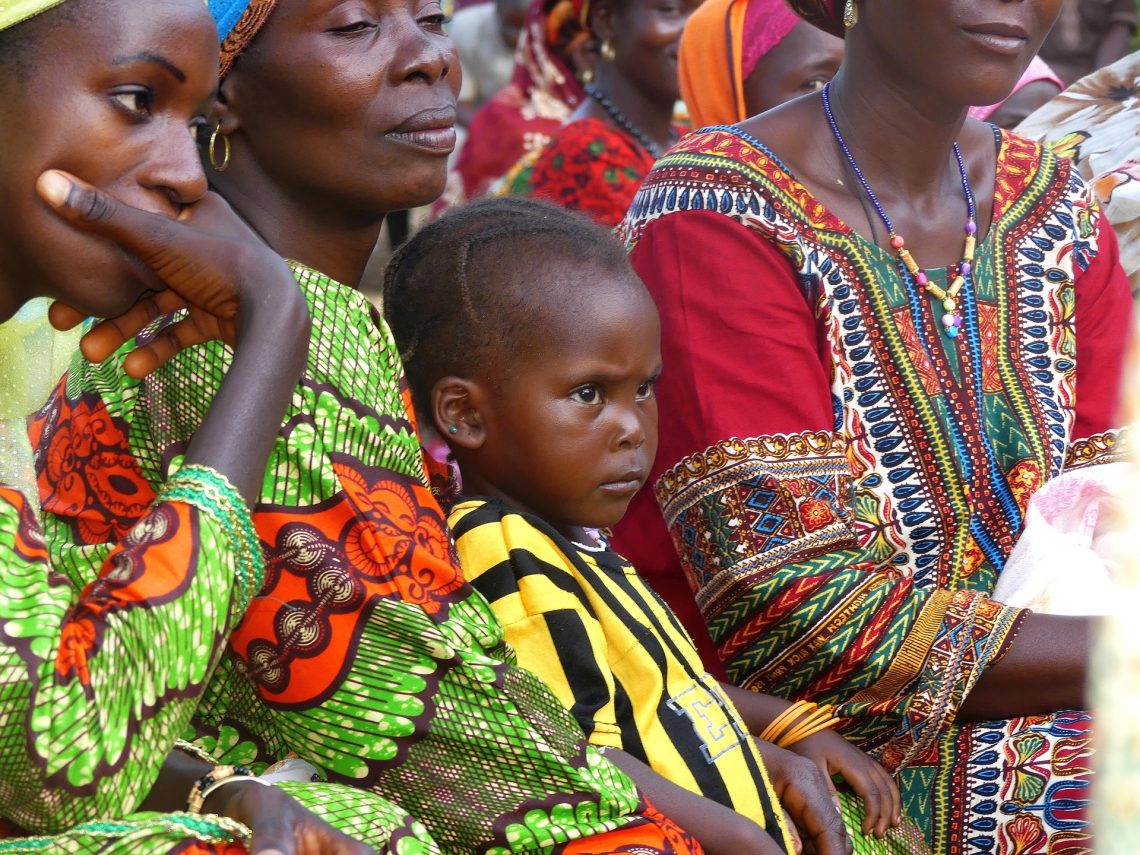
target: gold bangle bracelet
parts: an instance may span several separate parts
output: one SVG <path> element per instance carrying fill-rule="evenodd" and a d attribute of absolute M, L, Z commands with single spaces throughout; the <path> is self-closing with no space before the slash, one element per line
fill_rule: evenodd
<path fill-rule="evenodd" d="M 832 727 L 835 722 L 832 708 L 828 706 L 821 706 L 813 714 L 799 721 L 791 728 L 777 739 L 777 746 L 784 748 L 788 748 L 798 742 Z"/>
<path fill-rule="evenodd" d="M 817 706 L 811 702 L 801 700 L 793 703 L 776 717 L 760 734 L 759 738 L 764 741 L 775 743 L 779 736 L 797 721 L 801 716 L 814 710 Z"/>
<path fill-rule="evenodd" d="M 830 705 L 820 705 L 807 701 L 797 701 L 785 710 L 763 730 L 759 737 L 763 741 L 770 742 L 784 748 L 831 727 L 835 721 L 833 709 Z"/>

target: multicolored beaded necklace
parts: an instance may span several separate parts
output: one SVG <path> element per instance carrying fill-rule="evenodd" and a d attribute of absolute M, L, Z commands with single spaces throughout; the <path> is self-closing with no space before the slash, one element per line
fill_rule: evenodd
<path fill-rule="evenodd" d="M 944 311 L 941 320 L 947 336 L 952 339 L 958 338 L 962 324 L 962 316 L 957 310 L 957 296 L 971 275 L 976 246 L 976 213 L 975 202 L 959 146 L 955 141 L 953 148 L 959 171 L 968 214 L 964 230 L 966 234 L 962 256 L 957 272 L 948 288 L 944 289 L 930 281 L 925 271 L 921 269 L 905 245 L 904 238 L 896 233 L 889 218 L 856 162 L 836 123 L 831 106 L 829 94 L 830 82 L 822 88 L 822 101 L 830 128 L 847 161 L 888 232 L 891 247 L 895 250 L 901 262 L 904 281 L 909 278 L 941 301 Z"/>

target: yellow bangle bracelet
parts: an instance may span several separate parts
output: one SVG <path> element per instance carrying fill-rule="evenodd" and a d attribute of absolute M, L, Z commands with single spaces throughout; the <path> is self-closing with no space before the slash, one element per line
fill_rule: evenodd
<path fill-rule="evenodd" d="M 816 709 L 816 705 L 812 702 L 800 700 L 795 702 L 776 717 L 761 733 L 758 737 L 763 741 L 775 743 L 781 734 L 790 727 L 806 713 L 810 713 Z"/>
<path fill-rule="evenodd" d="M 788 748 L 798 742 L 833 726 L 835 720 L 831 706 L 821 706 L 813 714 L 799 721 L 785 733 L 780 735 L 777 741 L 779 747 Z"/>

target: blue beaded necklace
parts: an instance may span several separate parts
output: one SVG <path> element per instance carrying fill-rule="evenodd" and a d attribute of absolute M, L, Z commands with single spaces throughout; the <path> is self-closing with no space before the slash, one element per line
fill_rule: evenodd
<path fill-rule="evenodd" d="M 962 325 L 962 316 L 957 310 L 957 296 L 971 275 L 976 246 L 976 211 L 974 198 L 958 143 L 954 142 L 953 149 L 959 170 L 968 211 L 962 260 L 958 266 L 958 271 L 947 290 L 931 282 L 906 248 L 904 239 L 896 233 L 889 218 L 856 162 L 836 123 L 831 106 L 829 94 L 830 82 L 822 88 L 822 100 L 828 123 L 837 143 L 865 193 L 888 231 L 891 246 L 900 258 L 900 273 L 905 281 L 911 280 L 941 301 L 944 312 L 941 321 L 948 337 L 957 339 Z"/>

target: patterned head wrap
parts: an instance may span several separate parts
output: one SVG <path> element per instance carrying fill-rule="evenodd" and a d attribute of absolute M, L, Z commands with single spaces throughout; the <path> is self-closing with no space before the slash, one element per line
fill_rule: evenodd
<path fill-rule="evenodd" d="M 18 24 L 44 11 L 61 4 L 64 0 L 0 0 L 0 30 L 5 30 Z"/>
<path fill-rule="evenodd" d="M 795 13 L 808 22 L 838 37 L 843 38 L 845 33 L 843 22 L 844 0 L 788 0 L 788 4 Z"/>
<path fill-rule="evenodd" d="M 783 0 L 706 0 L 692 15 L 686 24 L 679 50 L 679 73 L 682 95 L 695 127 L 739 122 L 747 118 L 743 88 L 744 80 L 751 74 L 759 60 L 787 36 L 799 20 L 789 9 Z"/>
<path fill-rule="evenodd" d="M 215 20 L 221 42 L 221 55 L 219 77 L 224 78 L 231 68 L 237 56 L 247 48 L 275 7 L 277 0 L 208 0 L 209 9 Z"/>

